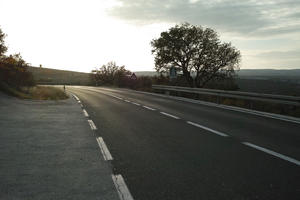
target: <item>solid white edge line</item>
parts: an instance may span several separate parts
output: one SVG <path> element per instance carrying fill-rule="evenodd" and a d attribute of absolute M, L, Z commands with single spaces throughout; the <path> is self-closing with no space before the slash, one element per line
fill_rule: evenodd
<path fill-rule="evenodd" d="M 117 190 L 119 196 L 121 200 L 134 200 L 124 180 L 122 176 L 122 175 L 118 174 L 120 175 L 112 175 L 112 178 L 115 186 Z"/>
<path fill-rule="evenodd" d="M 169 117 L 176 119 L 180 119 L 180 118 L 171 114 L 163 112 L 159 112 L 162 114 Z"/>
<path fill-rule="evenodd" d="M 102 137 L 97 137 L 96 139 L 100 148 L 101 151 L 104 158 L 104 160 L 108 161 L 109 160 L 113 160 L 113 158 L 110 153 Z"/>
<path fill-rule="evenodd" d="M 290 162 L 295 164 L 299 166 L 300 165 L 300 161 L 299 161 L 295 159 L 281 154 L 265 148 L 255 145 L 251 143 L 245 142 L 243 142 L 241 143 L 247 146 L 251 147 L 264 152 L 268 154 L 272 155 L 279 158 Z"/>
<path fill-rule="evenodd" d="M 135 102 L 130 102 L 135 105 L 140 106 L 140 104 Z"/>
<path fill-rule="evenodd" d="M 229 136 L 226 134 L 212 129 L 201 125 L 190 121 L 187 121 L 188 124 L 192 125 L 197 127 L 211 132 L 216 134 L 220 136 L 227 137 Z"/>
<path fill-rule="evenodd" d="M 76 95 L 72 94 L 74 98 L 78 101 L 79 101 L 79 99 Z"/>
<path fill-rule="evenodd" d="M 153 110 L 152 111 L 156 110 L 156 109 L 146 106 L 142 106 L 145 108 L 149 110 Z"/>
<path fill-rule="evenodd" d="M 88 120 L 88 122 L 92 130 L 97 130 L 97 128 L 92 120 Z"/>
<path fill-rule="evenodd" d="M 132 102 L 130 101 L 125 99 L 124 101 L 128 103 Z"/>
<path fill-rule="evenodd" d="M 89 117 L 89 116 L 86 110 L 84 108 L 83 111 L 85 117 Z"/>

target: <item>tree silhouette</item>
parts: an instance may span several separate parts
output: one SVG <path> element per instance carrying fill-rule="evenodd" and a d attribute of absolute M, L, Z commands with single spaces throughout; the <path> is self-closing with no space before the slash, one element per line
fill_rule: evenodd
<path fill-rule="evenodd" d="M 174 26 L 167 31 L 161 33 L 160 37 L 151 41 L 152 53 L 155 57 L 155 69 L 159 72 L 168 72 L 173 65 L 178 71 L 183 73 L 183 75 L 191 87 L 204 87 L 211 79 L 223 79 L 231 77 L 235 74 L 235 70 L 239 69 L 240 57 L 240 52 L 229 43 L 221 43 L 218 34 L 212 29 L 208 28 L 204 29 L 200 26 L 195 26 L 188 23 Z M 194 81 L 192 75 L 192 74 L 194 74 Z"/>
<path fill-rule="evenodd" d="M 0 59 L 2 57 L 7 50 L 7 47 L 5 46 L 4 39 L 6 35 L 2 32 L 1 27 L 0 29 Z"/>

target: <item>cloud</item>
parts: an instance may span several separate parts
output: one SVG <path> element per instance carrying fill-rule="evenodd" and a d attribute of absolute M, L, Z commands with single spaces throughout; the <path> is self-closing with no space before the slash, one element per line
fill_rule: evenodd
<path fill-rule="evenodd" d="M 115 6 L 108 10 L 108 13 L 112 16 L 125 20 L 131 21 L 138 24 L 148 24 L 160 22 L 178 23 L 183 22 L 188 22 L 194 24 L 201 25 L 213 28 L 223 32 L 232 33 L 238 35 L 257 37 L 267 37 L 300 32 L 300 15 L 299 17 L 300 4 L 300 0 L 267 0 L 263 1 L 255 0 L 245 0 L 241 1 L 237 0 L 212 0 L 208 1 L 192 0 L 187 1 L 177 0 L 118 0 L 119 5 Z"/>

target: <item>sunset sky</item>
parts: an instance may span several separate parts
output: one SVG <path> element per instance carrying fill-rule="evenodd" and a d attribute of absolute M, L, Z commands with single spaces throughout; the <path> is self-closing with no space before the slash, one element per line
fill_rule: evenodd
<path fill-rule="evenodd" d="M 7 34 L 5 41 L 9 49 L 8 54 L 20 52 L 25 60 L 35 66 L 40 64 L 44 67 L 77 71 L 88 72 L 110 61 L 115 61 L 119 65 L 125 65 L 130 71 L 154 71 L 154 59 L 151 53 L 150 40 L 159 37 L 160 33 L 179 23 L 185 22 L 215 29 L 219 34 L 222 41 L 230 42 L 241 51 L 242 57 L 241 69 L 258 68 L 291 69 L 300 68 L 300 0 L 294 0 L 199 0 L 90 0 L 0 0 L 0 26 L 3 32 Z"/>

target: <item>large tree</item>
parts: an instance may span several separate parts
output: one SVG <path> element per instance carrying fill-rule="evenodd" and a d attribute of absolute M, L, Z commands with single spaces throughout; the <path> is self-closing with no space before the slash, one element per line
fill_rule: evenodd
<path fill-rule="evenodd" d="M 183 75 L 191 87 L 202 87 L 213 79 L 222 79 L 231 77 L 235 74 L 235 70 L 239 69 L 240 57 L 240 52 L 229 43 L 222 43 L 219 38 L 218 34 L 212 29 L 208 28 L 205 29 L 200 26 L 196 26 L 185 23 L 170 28 L 168 31 L 162 32 L 159 38 L 151 41 L 152 53 L 155 57 L 155 69 L 159 72 L 166 72 L 173 66 L 179 71 L 183 72 Z"/>

